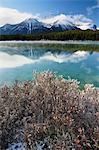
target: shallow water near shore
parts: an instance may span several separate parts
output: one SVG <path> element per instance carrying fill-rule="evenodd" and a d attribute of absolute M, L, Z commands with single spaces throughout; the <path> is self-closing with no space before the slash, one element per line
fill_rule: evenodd
<path fill-rule="evenodd" d="M 80 85 L 89 84 L 94 84 L 94 86 L 99 87 L 99 52 L 89 51 L 91 50 L 86 51 L 82 51 L 78 50 L 79 51 L 71 50 L 64 50 L 59 47 L 60 48 L 44 47 L 40 47 L 40 45 L 36 46 L 32 43 L 31 44 L 25 43 L 25 44 L 21 42 L 22 43 L 8 43 L 6 42 L 5 44 L 0 43 L 0 84 L 1 86 L 5 84 L 11 85 L 12 84 L 17 80 L 23 82 L 27 80 L 33 80 L 33 76 L 35 72 L 40 72 L 48 70 L 54 72 L 58 75 L 62 75 L 65 79 L 70 78 L 76 79 L 80 81 Z"/>

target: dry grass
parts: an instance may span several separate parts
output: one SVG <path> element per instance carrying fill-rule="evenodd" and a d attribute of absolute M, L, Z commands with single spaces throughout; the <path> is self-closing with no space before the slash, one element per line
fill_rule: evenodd
<path fill-rule="evenodd" d="M 33 150 L 37 149 L 38 143 L 42 141 L 43 145 L 43 149 L 57 150 L 97 150 L 99 147 L 99 89 L 94 87 L 90 85 L 85 85 L 84 89 L 80 91 L 78 82 L 74 80 L 66 80 L 60 77 L 56 77 L 53 73 L 49 72 L 45 72 L 36 75 L 36 81 L 26 82 L 23 84 L 16 83 L 14 86 L 10 87 L 5 86 L 0 89 L 0 150 L 4 150 L 10 145 L 8 144 L 14 143 L 21 142 L 26 144 L 26 150 Z"/>

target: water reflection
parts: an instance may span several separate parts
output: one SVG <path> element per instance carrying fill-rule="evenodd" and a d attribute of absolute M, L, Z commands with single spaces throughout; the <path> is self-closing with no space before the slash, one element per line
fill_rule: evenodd
<path fill-rule="evenodd" d="M 24 44 L 26 45 L 14 46 L 5 46 L 0 47 L 0 85 L 6 83 L 8 83 L 6 84 L 12 83 L 16 80 L 24 81 L 33 79 L 33 72 L 35 71 L 39 72 L 47 70 L 53 71 L 58 73 L 56 74 L 62 75 L 66 78 L 68 78 L 69 75 L 72 78 L 77 79 L 82 82 L 80 83 L 82 84 L 89 83 L 93 83 L 94 85 L 99 86 L 99 61 L 99 53 L 95 52 L 81 51 L 68 51 L 53 49 L 38 47 L 36 47 L 32 45 L 28 45 Z"/>

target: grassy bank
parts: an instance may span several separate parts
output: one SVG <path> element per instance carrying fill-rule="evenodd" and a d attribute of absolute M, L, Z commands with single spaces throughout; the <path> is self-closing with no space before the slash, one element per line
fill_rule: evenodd
<path fill-rule="evenodd" d="M 53 73 L 49 72 L 46 72 L 35 75 L 35 81 L 26 82 L 22 84 L 18 83 L 11 87 L 4 86 L 3 88 L 0 88 L 0 149 L 5 150 L 10 144 L 15 143 L 21 142 L 21 143 L 25 144 L 26 149 L 33 150 L 37 149 L 37 145 L 41 145 L 43 149 L 45 148 L 48 150 L 65 149 L 92 149 L 97 150 L 99 147 L 99 89 L 94 87 L 90 85 L 85 85 L 83 90 L 80 90 L 78 82 L 74 80 L 66 80 L 61 77 L 56 77 Z"/>

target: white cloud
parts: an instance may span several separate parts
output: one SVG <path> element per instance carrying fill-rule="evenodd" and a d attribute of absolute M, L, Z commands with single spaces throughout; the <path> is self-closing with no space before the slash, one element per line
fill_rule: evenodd
<path fill-rule="evenodd" d="M 77 63 L 86 59 L 87 59 L 87 58 L 89 55 L 89 53 L 84 51 L 78 51 L 72 54 L 62 54 L 64 53 L 58 54 L 54 54 L 50 52 L 46 53 L 42 56 L 37 59 L 31 59 L 26 57 L 22 55 L 10 55 L 4 52 L 0 52 L 0 68 L 12 68 L 19 67 L 26 64 L 30 64 L 39 63 L 41 61 L 50 61 L 58 63 L 66 63 L 68 62 L 73 63 Z"/>
<path fill-rule="evenodd" d="M 21 66 L 27 64 L 33 63 L 33 60 L 28 58 L 24 56 L 18 55 L 10 55 L 4 52 L 0 52 L 0 68 L 13 68 Z"/>
<path fill-rule="evenodd" d="M 87 74 L 90 74 L 92 71 L 93 70 L 89 67 L 83 62 L 80 67 L 81 68 L 86 71 Z"/>
<path fill-rule="evenodd" d="M 95 66 L 97 67 L 95 68 L 99 70 L 99 66 Z"/>
<path fill-rule="evenodd" d="M 20 12 L 19 10 L 10 8 L 0 7 L 0 26 L 4 26 L 3 25 L 8 23 L 13 24 L 19 23 L 20 22 L 28 18 L 36 18 L 43 22 L 48 24 L 52 24 L 57 21 L 60 23 L 65 24 L 69 22 L 74 24 L 78 27 L 85 30 L 86 29 L 91 28 L 93 22 L 92 20 L 88 18 L 83 15 L 79 14 L 81 15 L 68 15 L 62 14 L 54 16 L 43 18 L 42 17 L 41 18 L 39 14 L 33 15 L 32 13 Z"/>
<path fill-rule="evenodd" d="M 92 20 L 88 18 L 83 15 L 79 14 L 81 15 L 67 15 L 62 14 L 55 16 L 43 19 L 43 22 L 48 24 L 52 24 L 57 21 L 60 23 L 64 24 L 68 22 L 70 22 L 76 25 L 77 27 L 82 29 L 85 30 L 92 27 L 93 25 L 93 21 Z"/>
<path fill-rule="evenodd" d="M 21 12 L 15 9 L 10 8 L 0 7 L 0 26 L 2 26 L 7 23 L 14 24 L 18 23 L 28 18 L 34 17 L 33 18 L 39 17 L 38 16 L 38 14 L 34 16 L 32 14 L 24 12 Z"/>
<path fill-rule="evenodd" d="M 38 60 L 47 60 L 59 63 L 66 63 L 64 62 L 68 63 L 67 62 L 73 63 L 77 63 L 86 59 L 87 59 L 87 58 L 89 55 L 89 53 L 84 51 L 78 51 L 76 52 L 72 53 L 74 54 L 53 54 L 50 52 L 47 53 Z"/>
<path fill-rule="evenodd" d="M 88 7 L 87 9 L 88 15 L 92 15 L 95 9 L 99 9 L 99 0 L 96 0 L 96 5 L 91 6 L 93 7 Z"/>
<path fill-rule="evenodd" d="M 99 0 L 96 0 L 96 1 L 99 6 Z"/>
<path fill-rule="evenodd" d="M 99 5 L 95 5 L 91 7 L 88 7 L 87 9 L 88 15 L 91 15 L 95 9 L 99 9 Z"/>

